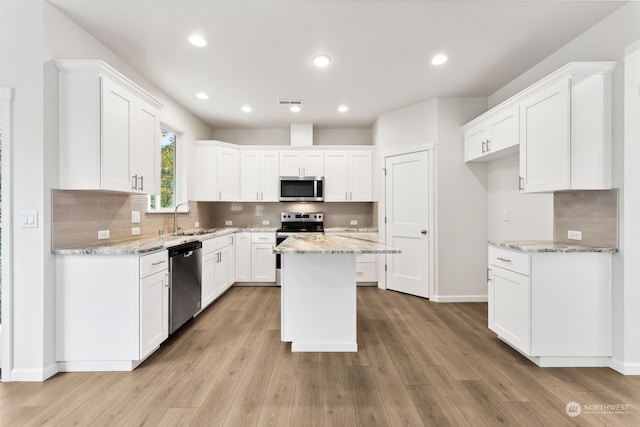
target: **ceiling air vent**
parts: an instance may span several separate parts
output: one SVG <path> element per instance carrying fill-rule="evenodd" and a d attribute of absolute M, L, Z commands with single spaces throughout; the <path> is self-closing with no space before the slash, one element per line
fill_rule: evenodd
<path fill-rule="evenodd" d="M 279 100 L 278 103 L 280 105 L 301 105 L 303 104 L 303 100 Z"/>

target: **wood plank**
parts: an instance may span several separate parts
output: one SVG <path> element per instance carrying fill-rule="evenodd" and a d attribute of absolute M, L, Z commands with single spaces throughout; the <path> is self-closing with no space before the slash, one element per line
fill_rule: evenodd
<path fill-rule="evenodd" d="M 356 425 L 356 417 L 353 399 L 352 391 L 349 386 L 348 375 L 344 359 L 341 354 L 335 353 L 323 353 L 322 364 L 324 407 L 324 425 L 339 426 L 350 427 Z"/>
<path fill-rule="evenodd" d="M 357 425 L 372 427 L 377 426 L 387 426 L 391 425 L 390 420 L 386 412 L 382 398 L 376 386 L 375 376 L 371 367 L 363 366 L 348 366 L 347 371 L 355 408 Z M 389 392 L 389 390 L 383 390 L 384 393 Z"/>
<path fill-rule="evenodd" d="M 298 367 L 297 376 L 291 420 L 289 425 L 300 426 L 324 426 L 323 395 L 323 380 L 322 363 L 308 362 L 299 362 Z"/>

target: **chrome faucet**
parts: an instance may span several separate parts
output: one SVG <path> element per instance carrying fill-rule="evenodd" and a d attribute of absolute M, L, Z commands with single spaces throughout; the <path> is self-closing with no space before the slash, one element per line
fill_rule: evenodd
<path fill-rule="evenodd" d="M 192 216 L 192 212 L 190 207 L 187 202 L 181 202 L 176 205 L 174 211 L 174 222 L 173 233 L 176 234 L 180 228 L 178 225 L 177 220 L 177 212 L 179 207 L 183 205 L 186 205 L 188 209 L 188 217 L 191 218 Z"/>

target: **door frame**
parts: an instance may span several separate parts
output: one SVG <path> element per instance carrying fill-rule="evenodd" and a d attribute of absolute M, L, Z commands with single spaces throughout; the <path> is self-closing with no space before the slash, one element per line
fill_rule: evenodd
<path fill-rule="evenodd" d="M 435 144 L 432 140 L 424 144 L 378 151 L 376 160 L 378 165 L 376 169 L 378 176 L 378 209 L 377 214 L 378 220 L 379 240 L 386 243 L 387 228 L 385 223 L 386 209 L 386 175 L 385 171 L 386 161 L 387 157 L 392 157 L 426 151 L 428 154 L 428 174 L 429 178 L 428 195 L 428 246 L 429 250 L 428 265 L 428 296 L 429 300 L 435 294 L 435 281 L 436 255 L 434 250 L 437 236 L 435 225 L 437 220 L 435 215 L 436 185 L 435 181 L 436 177 L 434 168 L 435 164 Z M 383 254 L 378 256 L 378 287 L 381 289 L 387 289 L 387 273 L 385 269 L 387 262 L 387 257 L 392 255 Z"/>
<path fill-rule="evenodd" d="M 11 373 L 13 366 L 12 351 L 13 323 L 12 325 L 13 301 L 13 229 L 12 194 L 12 120 L 14 92 L 12 87 L 0 87 L 0 126 L 3 132 L 2 141 L 2 189 L 2 250 L 3 254 L 1 263 L 2 269 L 2 321 L 0 337 L 1 342 L 2 368 L 2 382 L 11 382 Z"/>

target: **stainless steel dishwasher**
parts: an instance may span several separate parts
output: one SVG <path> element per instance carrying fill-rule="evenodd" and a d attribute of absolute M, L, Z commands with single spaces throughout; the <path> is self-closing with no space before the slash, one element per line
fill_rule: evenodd
<path fill-rule="evenodd" d="M 168 248 L 170 280 L 169 319 L 169 333 L 172 334 L 189 320 L 200 310 L 201 304 L 201 254 L 202 242 L 196 241 Z"/>

